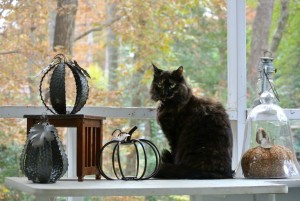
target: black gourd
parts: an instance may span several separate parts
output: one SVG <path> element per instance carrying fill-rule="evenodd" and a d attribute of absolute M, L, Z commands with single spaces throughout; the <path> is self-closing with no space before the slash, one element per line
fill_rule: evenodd
<path fill-rule="evenodd" d="M 31 128 L 29 133 L 20 158 L 20 166 L 22 171 L 28 179 L 36 183 L 54 183 L 62 176 L 66 173 L 68 166 L 68 160 L 62 144 L 58 137 L 57 131 L 55 127 L 47 122 L 39 122 Z"/>

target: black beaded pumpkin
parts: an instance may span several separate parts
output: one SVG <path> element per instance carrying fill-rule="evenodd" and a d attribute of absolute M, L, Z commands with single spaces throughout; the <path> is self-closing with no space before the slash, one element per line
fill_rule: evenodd
<path fill-rule="evenodd" d="M 74 114 L 81 110 L 81 109 L 85 104 L 88 98 L 89 90 L 88 82 L 87 78 L 91 78 L 90 77 L 86 70 L 80 67 L 76 61 L 68 60 L 66 58 L 63 54 L 57 54 L 53 59 L 50 65 L 43 71 L 44 73 L 40 82 L 40 96 L 42 101 L 46 108 L 54 114 Z M 76 89 L 76 98 L 74 106 L 72 111 L 67 111 L 66 106 L 66 88 L 65 77 L 66 71 L 67 66 L 70 69 L 75 79 Z M 50 80 L 49 87 L 49 91 L 50 99 L 53 110 L 46 104 L 43 95 L 42 90 L 42 86 L 45 76 L 51 71 L 53 71 Z"/>

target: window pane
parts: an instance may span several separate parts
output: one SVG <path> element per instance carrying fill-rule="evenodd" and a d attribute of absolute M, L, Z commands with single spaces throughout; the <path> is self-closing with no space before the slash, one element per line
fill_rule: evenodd
<path fill-rule="evenodd" d="M 227 89 L 226 4 L 226 0 L 211 1 L 207 0 L 197 1 L 173 1 L 169 0 L 155 1 L 149 0 L 144 1 L 136 0 L 127 1 L 78 1 L 76 17 L 71 11 L 69 18 L 74 18 L 75 26 L 72 40 L 63 39 L 62 35 L 68 37 L 67 30 L 73 31 L 67 22 L 55 32 L 60 20 L 56 18 L 57 8 L 56 2 L 37 1 L 23 2 L 18 1 L 5 5 L 0 22 L 1 28 L 0 43 L 4 49 L 0 58 L 0 63 L 2 67 L 1 78 L 1 90 L 0 105 L 42 105 L 39 95 L 39 83 L 41 76 L 37 76 L 50 62 L 57 53 L 62 52 L 72 54 L 71 58 L 76 60 L 80 66 L 87 70 L 92 77 L 89 81 L 90 93 L 87 105 L 100 106 L 151 106 L 155 104 L 150 100 L 149 91 L 150 84 L 152 77 L 152 62 L 164 70 L 173 70 L 182 65 L 185 71 L 185 75 L 197 95 L 202 95 L 216 98 L 225 103 Z M 67 72 L 67 104 L 71 106 L 74 104 L 76 91 L 74 80 L 71 72 Z M 43 83 L 43 95 L 47 102 L 47 85 L 51 73 L 48 73 Z M 65 41 L 68 45 L 64 46 L 59 45 L 58 39 Z M 59 50 L 54 53 L 53 49 Z M 59 14 L 64 13 L 60 10 Z"/>
<path fill-rule="evenodd" d="M 297 158 L 298 162 L 300 162 L 300 121 L 298 120 L 293 120 L 289 123 L 291 124 L 291 128 L 293 137 L 293 141 L 295 153 Z"/>
<path fill-rule="evenodd" d="M 154 106 L 154 102 L 150 100 L 149 89 L 152 78 L 152 62 L 164 70 L 173 70 L 183 65 L 186 78 L 198 96 L 214 97 L 225 104 L 227 97 L 227 18 L 226 0 L 177 1 L 169 0 L 154 1 L 149 0 L 107 1 L 93 1 L 79 0 L 78 5 L 72 5 L 77 9 L 76 16 L 70 12 L 70 17 L 75 19 L 74 33 L 69 40 L 63 39 L 72 28 L 69 23 L 65 23 L 55 32 L 59 19 L 55 18 L 57 13 L 64 14 L 61 10 L 57 9 L 56 1 L 34 0 L 30 1 L 7 1 L 0 13 L 0 43 L 2 47 L 0 54 L 0 87 L 0 105 L 42 105 L 39 95 L 39 87 L 42 76 L 41 71 L 49 65 L 55 55 L 60 52 L 64 52 L 77 61 L 79 65 L 88 71 L 91 76 L 89 82 L 90 90 L 87 105 L 94 106 Z M 2 184 L 5 176 L 22 176 L 19 170 L 19 158 L 18 154 L 21 150 L 25 141 L 26 131 L 24 119 L 0 119 L 0 133 L 1 145 L 3 162 L 10 161 L 2 165 L 7 172 L 0 179 Z M 117 128 L 128 131 L 131 126 L 135 125 L 139 127 L 137 136 L 145 136 L 157 145 L 160 151 L 168 145 L 155 120 L 140 120 L 106 119 L 105 124 L 105 143 L 110 139 L 112 131 Z M 72 74 L 67 68 L 66 77 L 67 104 L 72 106 L 75 100 L 76 88 Z M 44 78 L 42 90 L 43 98 L 48 101 L 47 90 L 51 73 Z M 69 43 L 64 47 L 56 44 L 59 39 Z"/>
<path fill-rule="evenodd" d="M 299 45 L 300 41 L 298 25 L 300 20 L 300 13 L 299 15 L 300 4 L 298 0 L 282 1 L 276 0 L 272 1 L 256 0 L 246 0 L 247 10 L 247 67 L 248 73 L 247 77 L 248 83 L 248 106 L 252 105 L 254 100 L 257 96 L 256 84 L 258 75 L 257 67 L 260 59 L 266 50 L 270 51 L 275 59 L 274 61 L 274 65 L 277 70 L 275 77 L 275 86 L 279 95 L 280 102 L 279 103 L 281 107 L 288 108 L 296 108 L 300 106 L 300 102 L 299 69 Z"/>

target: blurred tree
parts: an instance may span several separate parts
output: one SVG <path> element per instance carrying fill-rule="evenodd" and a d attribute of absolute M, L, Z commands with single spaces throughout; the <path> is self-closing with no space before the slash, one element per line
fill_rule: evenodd
<path fill-rule="evenodd" d="M 300 81 L 299 77 L 300 53 L 299 44 L 300 46 L 300 32 L 297 27 L 300 22 L 299 13 L 300 6 L 298 2 L 294 0 L 290 0 L 288 7 L 289 17 L 279 45 L 276 53 L 276 57 L 274 63 L 278 70 L 276 74 L 276 82 L 275 82 L 280 98 L 280 105 L 283 107 L 296 108 L 300 107 Z M 279 13 L 282 8 L 283 7 L 278 7 L 278 13 Z"/>
<path fill-rule="evenodd" d="M 75 23 L 76 15 L 78 4 L 78 0 L 58 0 L 57 4 L 56 17 L 55 28 L 54 37 L 53 50 L 56 51 L 64 53 L 70 55 L 72 55 L 72 50 L 74 38 Z"/>
<path fill-rule="evenodd" d="M 270 0 L 266 1 L 262 0 L 258 0 L 255 18 L 252 26 L 252 30 L 251 45 L 249 56 L 247 62 L 248 74 L 247 78 L 248 82 L 248 88 L 250 92 L 251 96 L 252 95 L 256 94 L 257 72 L 257 67 L 259 60 L 259 58 L 263 56 L 263 52 L 268 50 L 268 44 L 272 19 L 273 10 L 274 4 L 274 0 Z"/>
<path fill-rule="evenodd" d="M 175 44 L 175 52 L 180 64 L 184 66 L 186 70 L 185 73 L 191 80 L 190 81 L 195 85 L 192 87 L 200 89 L 202 95 L 213 97 L 214 96 L 225 103 L 227 95 L 227 51 L 226 28 L 227 24 L 226 3 L 225 1 L 200 1 L 202 2 L 192 3 L 185 9 L 189 9 L 189 14 L 184 16 L 185 21 L 184 32 L 179 35 Z"/>
<path fill-rule="evenodd" d="M 173 2 L 168 0 L 158 1 L 149 0 L 145 1 L 134 0 L 128 1 L 113 1 L 114 6 L 106 10 L 112 2 L 99 1 L 95 2 L 68 0 L 59 0 L 56 5 L 52 2 L 44 0 L 39 2 L 32 1 L 24 3 L 10 4 L 9 9 L 13 10 L 5 19 L 5 24 L 9 25 L 3 31 L 5 37 L 9 37 L 9 40 L 2 40 L 1 44 L 6 47 L 16 47 L 4 52 L 6 57 L 10 57 L 9 62 L 14 69 L 26 62 L 32 66 L 30 74 L 36 74 L 47 65 L 57 51 L 72 54 L 79 64 L 84 63 L 83 67 L 98 66 L 105 72 L 105 67 L 114 64 L 114 70 L 110 70 L 108 86 L 116 86 L 115 92 L 109 94 L 110 98 L 114 98 L 114 101 L 102 98 L 113 88 L 102 88 L 100 92 L 94 84 L 90 86 L 92 92 L 97 94 L 92 97 L 97 99 L 89 100 L 88 104 L 100 103 L 104 104 L 130 106 L 153 105 L 148 95 L 149 85 L 152 78 L 151 62 L 155 63 L 163 69 L 174 69 L 183 64 L 186 74 L 196 91 L 201 92 L 208 96 L 216 96 L 224 101 L 226 93 L 226 1 L 222 0 L 184 1 Z M 18 89 L 22 83 L 22 87 L 36 89 L 39 81 L 31 76 L 33 82 L 7 82 L 3 85 L 7 86 L 11 83 L 15 88 L 4 92 L 10 95 L 0 98 L 10 102 L 13 95 L 15 104 L 24 104 L 23 97 Z M 19 17 L 20 13 L 30 12 L 32 17 Z M 28 89 L 28 98 L 32 95 L 38 99 L 38 94 L 34 90 L 31 94 Z M 53 21 L 53 10 L 57 10 L 56 22 Z M 47 12 L 31 12 L 43 8 L 47 8 Z M 7 66 L 7 59 L 0 60 L 0 64 Z M 28 100 L 25 104 L 38 104 L 38 101 L 32 101 Z M 19 30 L 24 29 L 24 22 L 28 23 L 26 32 Z M 8 72 L 4 79 L 9 79 L 12 71 Z M 28 68 L 20 69 L 20 75 L 25 75 L 21 71 L 27 71 Z M 16 81 L 22 76 L 14 75 Z M 19 27 L 14 27 L 14 23 L 18 23 Z M 52 45 L 56 52 L 51 51 Z M 105 36 L 104 31 L 110 33 Z M 97 77 L 92 79 L 106 79 Z M 24 35 L 14 34 L 18 32 Z M 117 52 L 111 55 L 111 51 Z M 14 12 L 17 8 L 19 12 Z"/>
<path fill-rule="evenodd" d="M 0 82 L 2 87 L 1 87 L 0 91 L 2 95 L 0 99 L 1 104 L 20 104 L 33 105 L 37 104 L 38 100 L 37 86 L 38 80 L 34 78 L 41 65 L 43 67 L 44 62 L 43 58 L 47 57 L 48 49 L 47 32 L 45 32 L 47 27 L 48 11 L 40 12 L 45 4 L 47 5 L 45 0 L 40 1 L 5 1 L 1 8 L 1 36 L 0 44 L 4 47 L 2 53 L 0 56 L 1 76 L 2 78 Z M 46 6 L 50 11 L 52 6 Z"/>
<path fill-rule="evenodd" d="M 118 45 L 117 38 L 116 34 L 112 28 L 113 27 L 107 27 L 106 32 L 107 32 L 106 39 L 106 52 L 105 67 L 105 71 L 108 76 L 108 90 L 111 91 L 117 90 L 118 86 L 117 72 L 118 62 Z M 107 6 L 106 13 L 107 11 L 107 21 L 112 21 L 116 16 L 116 12 L 117 6 L 116 2 L 109 2 Z"/>
<path fill-rule="evenodd" d="M 56 18 L 54 26 L 53 51 L 58 53 L 62 53 L 67 55 L 71 57 L 73 51 L 74 37 L 75 23 L 78 4 L 78 0 L 58 0 L 57 3 L 56 14 Z M 49 89 L 43 91 L 44 95 L 43 96 L 45 103 L 49 102 L 50 95 L 49 93 Z M 49 34 L 50 38 L 53 34 Z M 49 80 L 49 76 L 45 78 Z M 49 20 L 51 24 L 51 17 Z M 73 92 L 75 90 L 74 86 L 73 88 Z M 53 44 L 48 44 L 51 45 Z"/>
<path fill-rule="evenodd" d="M 273 6 L 265 5 L 271 3 L 271 1 L 262 1 L 257 3 L 256 15 L 254 21 L 252 29 L 251 45 L 250 54 L 247 64 L 248 70 L 248 87 L 251 97 L 257 96 L 256 85 L 258 72 L 257 71 L 257 67 L 260 57 L 263 56 L 263 52 L 267 50 L 270 51 L 275 59 L 274 63 L 276 68 L 276 65 L 282 63 L 282 60 L 286 61 L 287 57 L 287 53 L 292 48 L 283 49 L 279 47 L 286 46 L 287 42 L 292 40 L 288 37 L 289 28 L 288 24 L 290 24 L 292 20 L 289 20 L 290 2 L 293 2 L 292 10 L 297 9 L 297 3 L 289 0 L 282 0 L 273 2 Z M 279 79 L 274 83 L 279 89 L 280 96 L 283 92 L 283 87 L 285 92 L 288 86 L 289 87 L 293 86 L 296 90 L 298 87 L 288 81 L 289 83 L 288 85 L 285 83 L 279 87 L 278 83 L 283 79 Z M 283 98 L 280 99 L 285 107 L 292 107 L 292 104 L 285 104 L 292 99 L 286 99 L 284 95 Z M 277 78 L 280 78 L 286 71 L 285 69 L 279 67 L 278 73 L 276 75 Z M 284 76 L 284 80 L 291 80 L 291 79 Z M 292 69 L 296 66 L 292 65 Z M 266 21 L 270 21 L 267 24 Z M 291 58 L 287 59 L 291 61 Z M 290 77 L 293 74 L 289 74 Z"/>
<path fill-rule="evenodd" d="M 289 16 L 289 5 L 290 1 L 288 0 L 280 0 L 280 15 L 278 21 L 277 26 L 274 32 L 270 46 L 269 50 L 271 51 L 269 52 L 276 52 L 278 48 L 287 24 Z"/>

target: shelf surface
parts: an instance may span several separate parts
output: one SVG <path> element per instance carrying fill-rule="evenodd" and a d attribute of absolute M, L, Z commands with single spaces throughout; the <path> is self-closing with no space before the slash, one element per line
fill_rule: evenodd
<path fill-rule="evenodd" d="M 269 194 L 288 193 L 288 185 L 286 182 L 278 183 L 272 181 L 266 180 L 238 179 L 206 180 L 159 180 L 153 179 L 141 181 L 103 180 L 86 180 L 82 182 L 78 182 L 77 180 L 66 179 L 62 179 L 53 184 L 36 184 L 24 177 L 7 177 L 5 180 L 5 185 L 20 191 L 39 196 L 109 196 L 138 196 L 161 195 L 214 195 L 253 194 Z M 300 180 L 299 181 L 295 181 L 299 187 L 300 185 Z"/>

